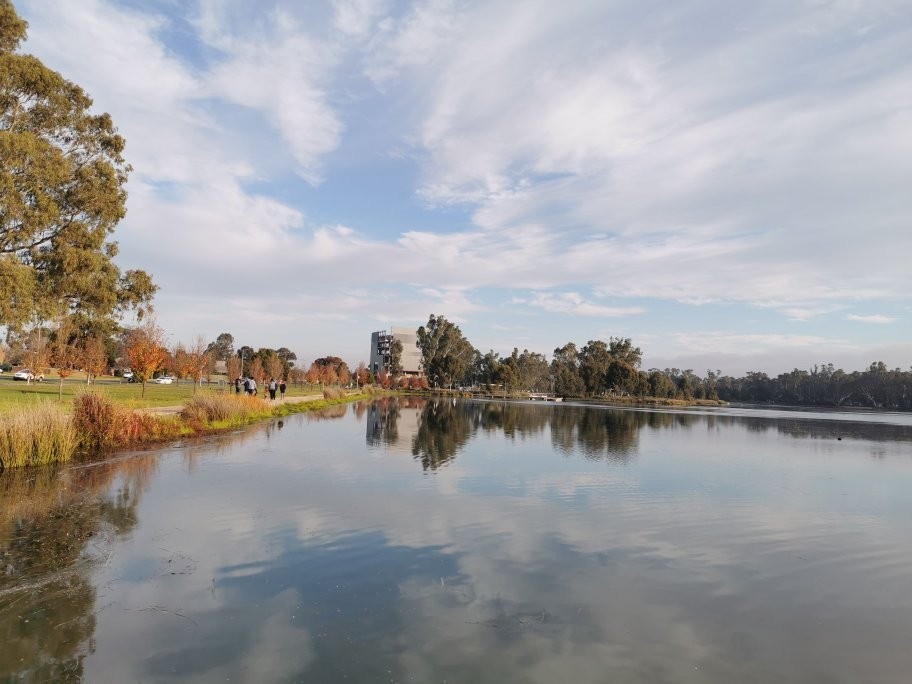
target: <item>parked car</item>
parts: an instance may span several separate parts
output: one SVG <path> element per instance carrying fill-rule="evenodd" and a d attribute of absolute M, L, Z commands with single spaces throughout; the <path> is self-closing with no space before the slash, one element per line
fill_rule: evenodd
<path fill-rule="evenodd" d="M 13 379 L 19 381 L 34 381 L 41 382 L 44 378 L 43 374 L 40 373 L 36 375 L 30 369 L 24 368 L 18 371 L 13 375 Z"/>
<path fill-rule="evenodd" d="M 133 371 L 131 369 L 127 368 L 122 371 L 122 376 L 125 380 L 130 381 L 133 379 L 134 375 Z"/>
<path fill-rule="evenodd" d="M 174 377 L 166 375 L 165 376 L 161 376 L 155 379 L 155 383 L 160 384 L 172 384 L 174 381 Z"/>

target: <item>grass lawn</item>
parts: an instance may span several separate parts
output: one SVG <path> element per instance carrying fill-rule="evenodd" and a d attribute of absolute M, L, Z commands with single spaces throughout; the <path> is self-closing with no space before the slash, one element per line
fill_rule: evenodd
<path fill-rule="evenodd" d="M 63 382 L 63 402 L 69 407 L 75 395 L 88 391 L 94 391 L 104 394 L 120 404 L 133 408 L 180 405 L 193 395 L 193 383 L 183 381 L 178 384 L 162 385 L 151 382 L 146 383 L 145 398 L 141 398 L 142 384 L 124 382 L 119 378 L 103 377 L 91 386 L 86 385 L 85 378 L 74 375 Z M 44 382 L 27 384 L 21 381 L 13 381 L 11 373 L 3 373 L 0 377 L 0 413 L 15 407 L 38 401 L 58 401 L 59 378 L 48 376 Z M 322 387 L 306 385 L 300 386 L 288 386 L 286 396 L 297 396 L 322 393 Z M 196 392 L 220 392 L 233 391 L 233 387 L 227 387 L 224 382 L 220 385 L 214 381 L 209 387 L 204 383 Z M 260 387 L 260 397 L 265 390 Z"/>

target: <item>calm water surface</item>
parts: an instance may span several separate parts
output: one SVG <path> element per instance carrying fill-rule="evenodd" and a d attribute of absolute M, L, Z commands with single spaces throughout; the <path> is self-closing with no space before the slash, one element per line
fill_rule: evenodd
<path fill-rule="evenodd" d="M 0 475 L 0 681 L 205 682 L 897 682 L 912 681 L 912 416 L 739 409 L 679 412 L 620 410 L 599 407 L 387 399 L 259 425 L 239 433 L 86 465 Z"/>

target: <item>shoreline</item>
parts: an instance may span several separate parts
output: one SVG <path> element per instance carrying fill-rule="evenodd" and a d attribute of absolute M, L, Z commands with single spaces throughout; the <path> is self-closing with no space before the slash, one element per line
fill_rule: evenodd
<path fill-rule="evenodd" d="M 258 398 L 235 399 L 234 395 L 193 399 L 180 406 L 165 407 L 167 411 L 152 409 L 133 409 L 121 406 L 100 395 L 92 395 L 81 411 L 77 408 L 72 415 L 65 412 L 63 407 L 43 404 L 22 411 L 17 417 L 0 426 L 0 471 L 43 466 L 68 462 L 74 459 L 87 462 L 119 451 L 159 445 L 185 438 L 206 436 L 247 426 L 263 420 L 315 411 L 368 399 L 379 394 L 370 392 L 359 392 L 340 396 L 312 395 L 304 397 L 289 397 L 282 401 L 268 401 Z M 32 418 L 40 412 L 53 420 L 36 421 Z"/>

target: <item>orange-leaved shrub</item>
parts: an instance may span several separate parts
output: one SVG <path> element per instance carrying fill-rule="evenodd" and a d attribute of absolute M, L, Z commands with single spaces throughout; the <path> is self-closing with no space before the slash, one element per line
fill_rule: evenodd
<path fill-rule="evenodd" d="M 116 407 L 110 400 L 96 393 L 84 393 L 74 399 L 73 423 L 82 446 L 88 449 L 102 449 L 114 446 L 115 420 Z"/>
<path fill-rule="evenodd" d="M 77 397 L 74 401 L 73 423 L 82 448 L 93 450 L 109 449 L 127 445 L 158 441 L 179 436 L 183 432 L 179 422 L 172 418 L 160 418 L 116 405 L 108 398 L 96 393 L 86 393 Z"/>

